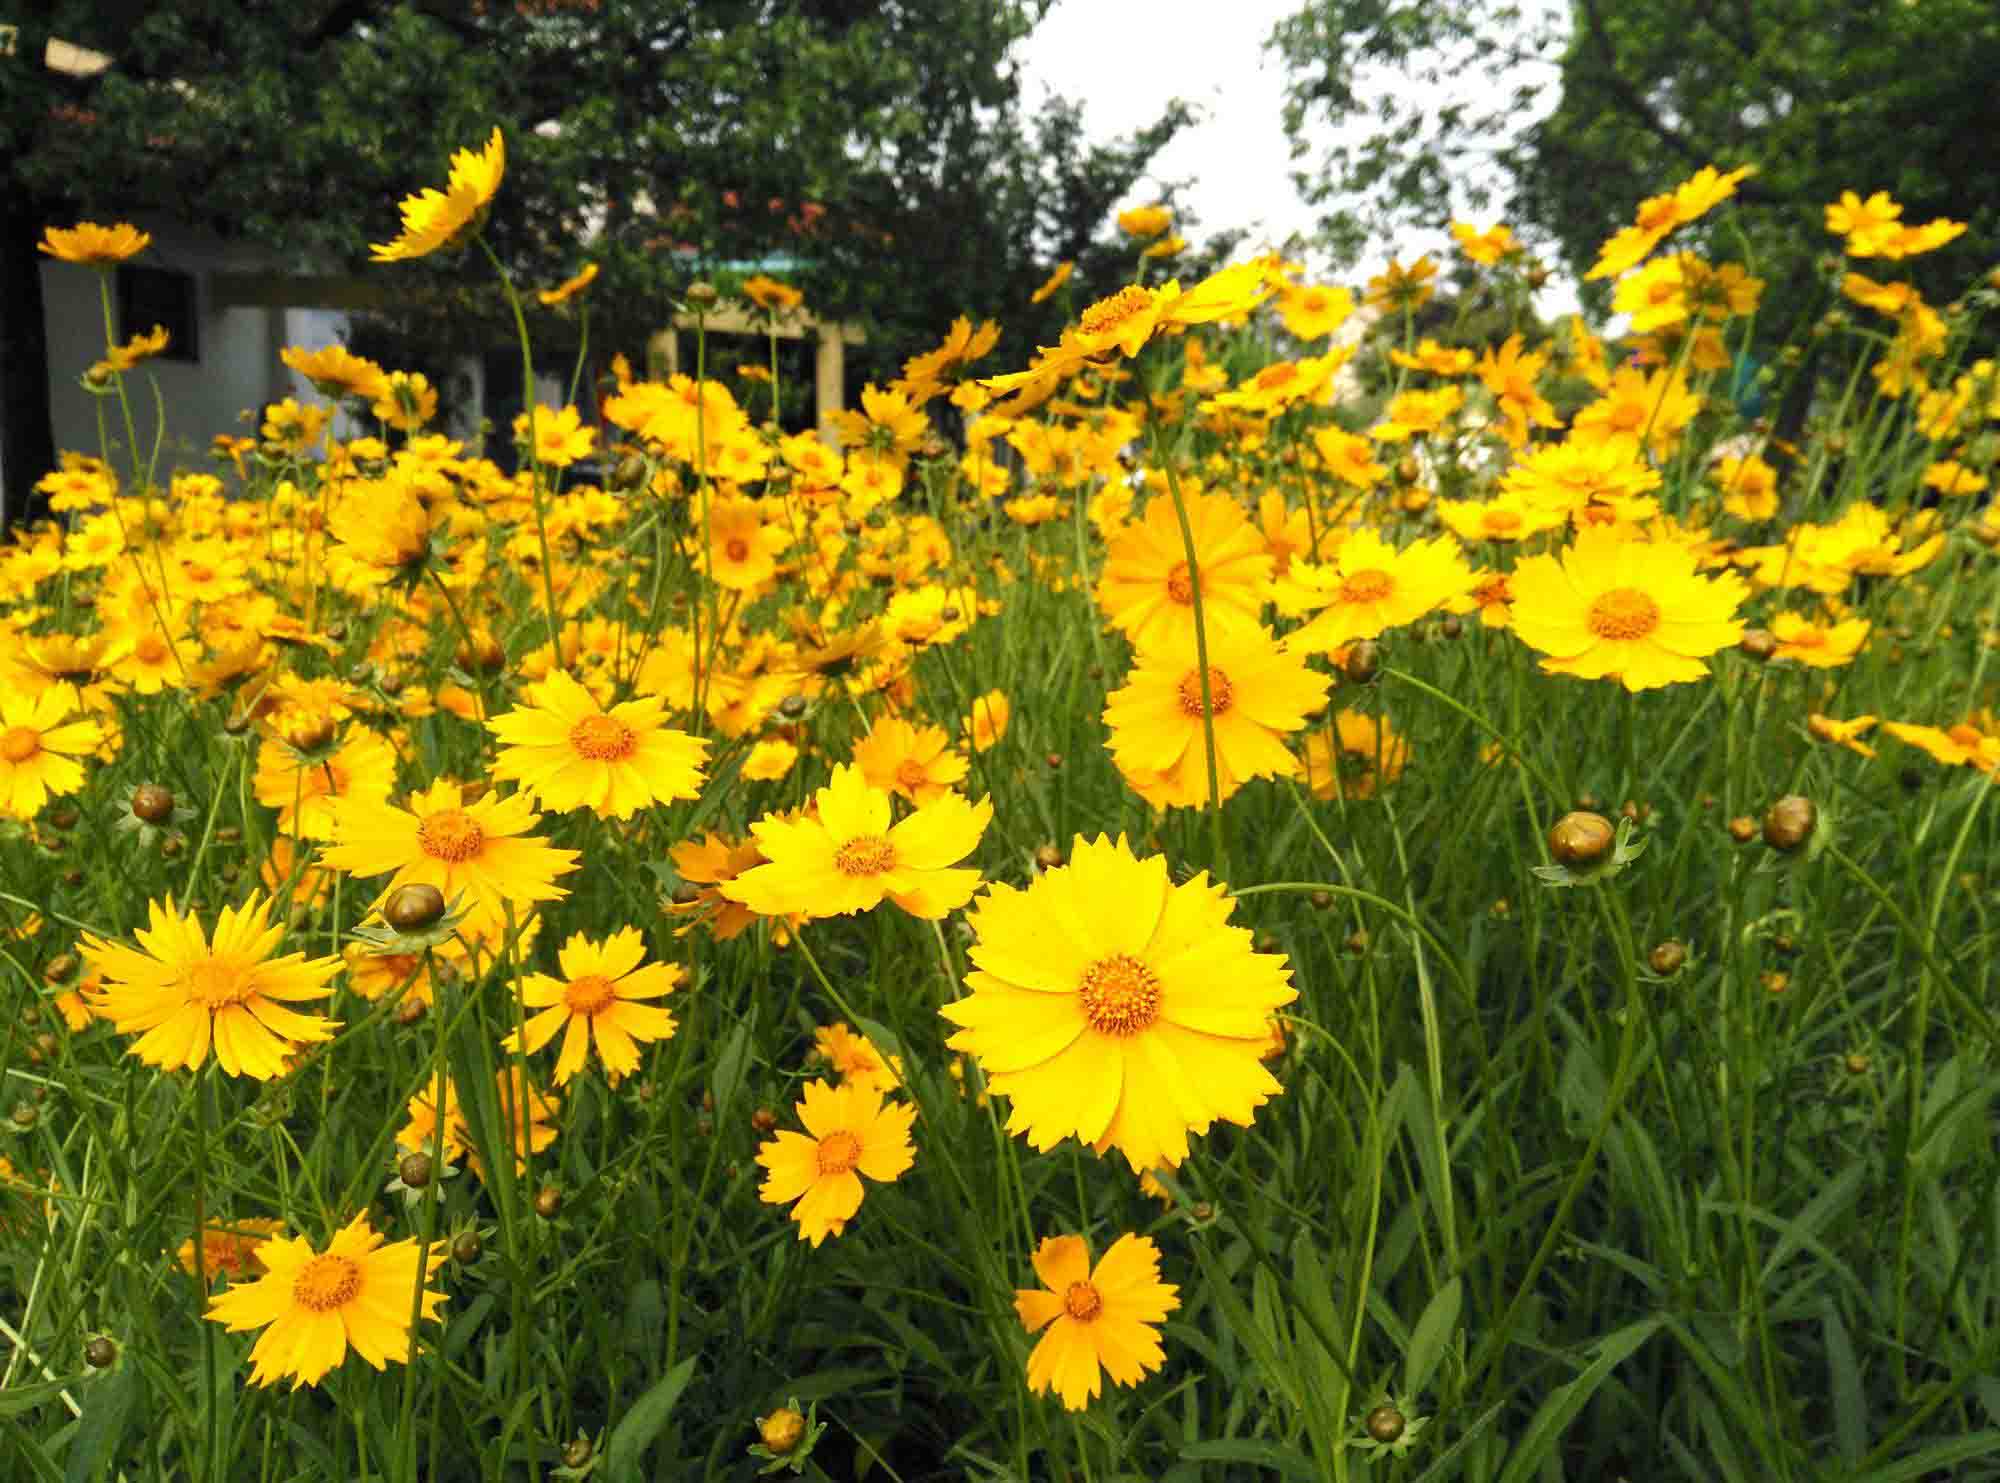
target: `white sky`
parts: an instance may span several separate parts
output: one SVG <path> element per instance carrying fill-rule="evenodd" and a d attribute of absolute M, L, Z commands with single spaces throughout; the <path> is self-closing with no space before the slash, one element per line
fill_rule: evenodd
<path fill-rule="evenodd" d="M 1031 107 L 1052 92 L 1081 101 L 1090 138 L 1104 141 L 1152 123 L 1174 96 L 1195 104 L 1200 118 L 1155 158 L 1153 174 L 1134 191 L 1128 205 L 1155 200 L 1162 181 L 1188 181 L 1178 196 L 1202 218 L 1194 235 L 1231 228 L 1247 229 L 1246 252 L 1281 245 L 1290 234 L 1311 235 L 1317 214 L 1301 200 L 1290 179 L 1293 163 L 1281 120 L 1286 73 L 1281 59 L 1263 48 L 1274 25 L 1302 7 L 1300 0 L 1059 0 L 1020 49 L 1025 100 Z M 1442 260 L 1451 249 L 1442 221 L 1434 230 L 1375 245 L 1353 275 L 1359 280 L 1379 270 L 1392 254 L 1409 261 L 1428 250 Z M 1574 307 L 1574 297 L 1553 282 L 1537 301 L 1542 313 L 1563 313 Z M 1333 132 L 1322 122 L 1313 151 L 1299 162 L 1302 168 L 1314 162 Z M 1483 228 L 1490 218 L 1473 218 Z"/>

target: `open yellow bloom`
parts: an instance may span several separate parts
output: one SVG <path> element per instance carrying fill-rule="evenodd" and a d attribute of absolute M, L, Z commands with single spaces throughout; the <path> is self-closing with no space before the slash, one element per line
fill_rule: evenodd
<path fill-rule="evenodd" d="M 1107 616 L 1141 651 L 1193 635 L 1195 583 L 1191 577 L 1178 518 L 1172 499 L 1155 495 L 1140 519 L 1129 524 L 1110 544 L 1096 597 Z M 1268 592 L 1274 564 L 1260 533 L 1240 503 L 1228 495 L 1195 492 L 1184 498 L 1198 559 L 1199 583 L 1207 635 L 1254 631 Z"/>
<path fill-rule="evenodd" d="M 565 468 L 580 459 L 589 457 L 596 449 L 597 428 L 581 423 L 577 407 L 567 404 L 560 410 L 538 405 L 534 410 L 532 439 L 535 458 L 543 465 L 554 468 Z M 518 444 L 529 442 L 529 420 L 526 414 L 518 414 L 514 421 L 514 434 Z"/>
<path fill-rule="evenodd" d="M 1183 1162 L 1190 1131 L 1205 1133 L 1216 1118 L 1244 1125 L 1280 1086 L 1261 1063 L 1272 1012 L 1296 997 L 1284 957 L 1253 952 L 1251 931 L 1227 925 L 1233 902 L 1203 874 L 1181 885 L 1171 882 L 1165 857 L 1136 858 L 1122 836 L 1117 843 L 1075 839 L 1069 864 L 1042 873 L 1024 890 L 993 882 L 969 916 L 977 941 L 970 949 L 969 996 L 941 1006 L 943 1017 L 962 1027 L 947 1043 L 976 1057 L 994 1091 L 1013 1103 L 1007 1127 L 1044 1152 L 1072 1135 L 1101 1152 L 1116 1146 L 1136 1171 Z"/>
<path fill-rule="evenodd" d="M 151 243 L 150 235 L 125 222 L 108 226 L 86 221 L 68 229 L 47 228 L 37 249 L 62 261 L 86 265 L 109 265 L 127 260 L 145 249 Z"/>
<path fill-rule="evenodd" d="M 377 1371 L 409 1357 L 411 1312 L 420 1305 L 420 1317 L 434 1319 L 446 1295 L 427 1289 L 417 1295 L 425 1255 L 417 1240 L 405 1240 L 385 1245 L 363 1214 L 357 1216 L 317 1254 L 305 1237 L 270 1239 L 255 1250 L 267 1274 L 252 1283 L 234 1285 L 210 1300 L 207 1317 L 234 1333 L 265 1328 L 251 1352 L 254 1384 L 269 1385 L 290 1375 L 294 1388 L 316 1384 L 344 1360 L 350 1347 Z"/>
<path fill-rule="evenodd" d="M 0 815 L 33 818 L 50 796 L 77 792 L 85 781 L 82 759 L 95 753 L 105 742 L 105 732 L 97 720 L 70 720 L 82 707 L 74 684 L 55 682 L 34 696 L 10 680 L 0 695 Z"/>
<path fill-rule="evenodd" d="M 89 1006 L 122 1032 L 143 1032 L 130 1051 L 146 1063 L 168 1070 L 202 1067 L 212 1046 L 224 1073 L 270 1079 L 283 1074 L 285 1060 L 299 1045 L 332 1039 L 338 1022 L 286 1008 L 287 1003 L 328 997 L 327 983 L 342 965 L 336 956 L 307 960 L 299 953 L 273 957 L 285 927 L 269 925 L 270 902 L 255 892 L 242 907 L 223 909 L 211 939 L 192 912 L 182 916 L 171 901 L 149 903 L 149 928 L 136 931 L 137 949 L 85 934 L 81 940 L 82 956 L 104 984 Z"/>
<path fill-rule="evenodd" d="M 427 189 L 403 199 L 399 206 L 403 224 L 401 234 L 391 243 L 371 245 L 372 260 L 379 262 L 416 259 L 461 242 L 478 224 L 504 176 L 505 150 L 503 134 L 496 126 L 483 151 L 459 150 L 453 155 L 446 190 Z"/>
<path fill-rule="evenodd" d="M 897 794 L 914 804 L 925 804 L 941 796 L 966 777 L 969 765 L 966 756 L 952 748 L 949 734 L 940 726 L 919 727 L 906 720 L 892 717 L 881 720 L 853 747 L 853 759 L 871 787 Z"/>
<path fill-rule="evenodd" d="M 1016 1291 L 1016 1311 L 1029 1334 L 1047 1329 L 1028 1360 L 1027 1379 L 1032 1393 L 1056 1392 L 1067 1410 L 1081 1410 L 1101 1392 L 1101 1373 L 1108 1372 L 1115 1384 L 1135 1385 L 1164 1362 L 1155 1326 L 1180 1305 L 1177 1286 L 1160 1281 L 1158 1248 L 1149 1238 L 1128 1233 L 1115 1242 L 1093 1269 L 1087 1244 L 1080 1235 L 1044 1238 L 1032 1259 L 1043 1288 Z"/>
<path fill-rule="evenodd" d="M 946 793 L 892 826 L 890 793 L 870 787 L 858 766 L 836 765 L 831 783 L 816 793 L 817 818 L 766 817 L 750 826 L 767 862 L 721 883 L 722 894 L 764 916 L 798 913 L 813 918 L 871 910 L 885 898 L 914 915 L 935 919 L 968 902 L 980 882 L 978 870 L 951 867 L 976 846 L 993 814 L 989 799 L 972 805 L 956 793 Z"/>
<path fill-rule="evenodd" d="M 531 692 L 531 703 L 486 722 L 502 744 L 492 768 L 495 779 L 519 782 L 544 808 L 564 812 L 588 807 L 601 818 L 626 818 L 646 806 L 698 796 L 708 741 L 664 725 L 665 701 L 645 695 L 604 709 L 580 682 L 558 669 Z"/>
<path fill-rule="evenodd" d="M 670 1038 L 677 1025 L 669 1011 L 636 1001 L 660 998 L 675 989 L 685 974 L 676 964 L 643 964 L 645 940 L 637 928 L 626 927 L 599 943 L 577 933 L 559 949 L 560 979 L 539 973 L 527 976 L 522 987 L 523 1004 L 536 1012 L 524 1022 L 527 1051 L 539 1051 L 561 1028 L 566 1030 L 555 1071 L 556 1084 L 564 1085 L 583 1067 L 592 1039 L 613 1083 L 639 1066 L 638 1043 Z M 510 1052 L 517 1048 L 517 1035 L 510 1034 L 502 1044 Z"/>
<path fill-rule="evenodd" d="M 894 1101 L 884 1105 L 882 1092 L 858 1080 L 836 1087 L 821 1079 L 807 1084 L 796 1111 L 807 1133 L 780 1131 L 759 1149 L 755 1159 L 767 1172 L 759 1192 L 764 1203 L 784 1204 L 796 1201 L 790 1216 L 799 1226 L 798 1238 L 817 1246 L 829 1235 L 839 1236 L 862 1203 L 864 1191 L 859 1175 L 878 1182 L 893 1182 L 915 1162 L 910 1133 L 916 1107 Z"/>
<path fill-rule="evenodd" d="M 1695 552 L 1679 543 L 1631 540 L 1608 527 L 1590 526 L 1560 555 L 1536 555 L 1522 561 L 1512 575 L 1514 632 L 1545 655 L 1543 670 L 1586 678 L 1614 678 L 1635 692 L 1707 676 L 1705 657 L 1740 640 L 1744 625 L 1734 614 L 1749 590 L 1733 572 L 1710 578 L 1697 576 Z"/>
<path fill-rule="evenodd" d="M 1310 623 L 1289 638 L 1290 645 L 1303 652 L 1329 652 L 1348 642 L 1376 637 L 1389 628 L 1403 626 L 1470 590 L 1476 579 L 1455 538 L 1445 535 L 1398 550 L 1371 528 L 1354 531 L 1340 546 L 1332 562 L 1315 566 L 1295 562 L 1279 593 L 1279 611 L 1294 615 L 1318 611 Z"/>

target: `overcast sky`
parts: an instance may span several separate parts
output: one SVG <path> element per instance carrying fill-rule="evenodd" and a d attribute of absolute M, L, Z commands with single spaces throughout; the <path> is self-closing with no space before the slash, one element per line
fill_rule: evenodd
<path fill-rule="evenodd" d="M 1155 160 L 1154 175 L 1135 191 L 1133 203 L 1153 200 L 1162 181 L 1190 181 L 1179 196 L 1199 214 L 1205 230 L 1247 229 L 1246 251 L 1281 244 L 1290 234 L 1310 235 L 1316 215 L 1299 197 L 1289 177 L 1293 167 L 1281 118 L 1286 68 L 1263 44 L 1277 22 L 1301 8 L 1301 0 L 1152 0 L 1142 6 L 1123 0 L 1059 0 L 1021 49 L 1026 100 L 1032 105 L 1050 92 L 1082 101 L 1090 135 L 1103 140 L 1131 132 L 1157 119 L 1169 99 L 1178 96 L 1197 106 L 1201 120 L 1176 138 Z M 1393 252 L 1407 261 L 1427 250 L 1442 256 L 1450 245 L 1442 222 L 1434 230 L 1379 244 L 1361 264 L 1357 278 L 1378 271 Z M 1574 306 L 1568 295 L 1545 295 L 1538 303 L 1546 314 Z M 1307 163 L 1319 156 L 1332 131 L 1320 124 Z"/>

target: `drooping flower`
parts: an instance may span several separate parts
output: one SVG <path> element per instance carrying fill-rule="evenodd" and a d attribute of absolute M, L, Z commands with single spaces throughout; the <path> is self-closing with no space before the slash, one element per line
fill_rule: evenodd
<path fill-rule="evenodd" d="M 1582 678 L 1615 678 L 1633 692 L 1706 677 L 1705 657 L 1740 640 L 1744 625 L 1734 614 L 1749 592 L 1734 572 L 1708 578 L 1697 575 L 1695 553 L 1684 544 L 1629 539 L 1613 528 L 1590 526 L 1562 554 L 1526 557 L 1512 573 L 1514 632 L 1545 655 L 1543 670 Z"/>
<path fill-rule="evenodd" d="M 461 149 L 453 155 L 445 191 L 428 188 L 401 200 L 402 232 L 391 243 L 371 245 L 372 260 L 379 262 L 416 259 L 461 242 L 478 226 L 505 173 L 505 147 L 502 132 L 496 126 L 482 152 Z"/>
<path fill-rule="evenodd" d="M 1277 643 L 1265 629 L 1214 634 L 1208 641 L 1208 714 L 1213 714 L 1218 798 L 1228 800 L 1249 777 L 1292 777 L 1298 766 L 1282 737 L 1303 727 L 1306 716 L 1324 702 L 1329 680 L 1308 667 L 1302 654 Z M 1209 801 L 1209 775 L 1201 671 L 1192 635 L 1142 652 L 1125 686 L 1108 697 L 1104 717 L 1113 758 L 1130 786 L 1155 806 L 1203 806 Z"/>
<path fill-rule="evenodd" d="M 884 1101 L 882 1092 L 857 1080 L 836 1087 L 822 1079 L 807 1084 L 796 1111 L 806 1133 L 781 1130 L 757 1150 L 756 1161 L 767 1171 L 759 1192 L 765 1204 L 794 1204 L 790 1217 L 799 1225 L 799 1238 L 817 1247 L 829 1235 L 838 1236 L 860 1208 L 864 1193 L 861 1174 L 876 1182 L 892 1182 L 914 1164 L 910 1131 L 916 1112 L 914 1105 Z"/>
<path fill-rule="evenodd" d="M 1015 1291 L 1016 1312 L 1030 1335 L 1047 1329 L 1028 1358 L 1027 1379 L 1030 1390 L 1038 1395 L 1053 1389 L 1068 1410 L 1080 1410 L 1101 1393 L 1103 1372 L 1119 1385 L 1135 1385 L 1165 1361 L 1155 1326 L 1180 1305 L 1177 1286 L 1160 1281 L 1160 1254 L 1153 1240 L 1129 1232 L 1115 1242 L 1093 1269 L 1084 1237 L 1071 1235 L 1044 1238 L 1032 1256 L 1042 1288 Z"/>
<path fill-rule="evenodd" d="M 47 227 L 37 249 L 62 261 L 78 264 L 102 266 L 118 263 L 135 256 L 150 244 L 150 235 L 125 222 L 108 226 L 86 221 L 67 229 Z"/>
<path fill-rule="evenodd" d="M 1069 864 L 1043 872 L 1024 890 L 993 882 L 969 915 L 976 941 L 967 951 L 976 968 L 965 980 L 972 993 L 940 1008 L 959 1029 L 947 1043 L 976 1057 L 994 1091 L 1013 1103 L 1007 1126 L 1044 1152 L 1072 1135 L 1101 1152 L 1116 1146 L 1138 1172 L 1186 1158 L 1189 1132 L 1205 1133 L 1216 1119 L 1248 1126 L 1256 1108 L 1282 1089 L 1261 1062 L 1272 1012 L 1296 997 L 1284 957 L 1253 952 L 1251 932 L 1226 924 L 1234 903 L 1205 873 L 1181 885 L 1171 882 L 1165 857 L 1136 858 L 1122 836 L 1116 844 L 1102 837 L 1074 840 Z"/>
<path fill-rule="evenodd" d="M 270 902 L 255 892 L 241 908 L 224 908 L 211 938 L 192 912 L 182 915 L 171 900 L 149 902 L 149 928 L 136 931 L 137 949 L 86 933 L 80 943 L 83 958 L 104 980 L 90 1007 L 124 1033 L 142 1032 L 129 1049 L 144 1062 L 168 1070 L 201 1068 L 212 1049 L 225 1074 L 271 1079 L 283 1074 L 285 1060 L 298 1046 L 330 1040 L 338 1027 L 335 1020 L 298 1013 L 287 1005 L 329 996 L 328 980 L 341 968 L 337 956 L 309 960 L 297 952 L 273 957 L 285 927 L 270 925 Z"/>
<path fill-rule="evenodd" d="M 428 1289 L 417 1293 L 425 1256 L 419 1241 L 407 1240 L 386 1244 L 362 1213 L 332 1238 L 324 1252 L 316 1252 L 306 1237 L 274 1238 L 255 1249 L 266 1274 L 253 1282 L 235 1285 L 209 1300 L 207 1317 L 235 1333 L 265 1328 L 251 1351 L 253 1384 L 268 1385 L 290 1376 L 294 1386 L 315 1385 L 345 1358 L 350 1348 L 378 1371 L 409 1359 L 411 1315 L 435 1319 L 446 1294 Z"/>
<path fill-rule="evenodd" d="M 696 797 L 700 790 L 708 741 L 664 725 L 665 701 L 645 695 L 604 709 L 586 687 L 564 670 L 555 670 L 531 692 L 531 703 L 489 720 L 486 725 L 502 743 L 492 768 L 495 779 L 518 782 L 545 807 L 559 812 L 588 807 L 600 817 L 623 818 L 651 805 Z"/>
<path fill-rule="evenodd" d="M 892 826 L 890 794 L 870 787 L 858 766 L 838 765 L 829 784 L 816 793 L 817 816 L 789 819 L 768 816 L 750 826 L 767 862 L 719 884 L 723 895 L 766 917 L 794 913 L 814 918 L 871 910 L 885 898 L 913 915 L 935 919 L 966 903 L 980 884 L 978 870 L 952 867 L 975 847 L 993 813 L 989 799 L 973 805 L 956 793 L 946 793 Z"/>
<path fill-rule="evenodd" d="M 662 997 L 677 987 L 685 973 L 676 964 L 644 963 L 644 938 L 636 928 L 626 927 L 598 943 L 576 933 L 559 950 L 560 979 L 543 974 L 528 974 L 521 988 L 524 1006 L 539 1012 L 525 1020 L 526 1048 L 531 1054 L 546 1045 L 560 1028 L 566 1032 L 555 1070 L 555 1083 L 565 1085 L 581 1068 L 593 1039 L 612 1083 L 638 1067 L 638 1043 L 670 1038 L 677 1025 L 669 1011 L 639 1001 Z M 502 1044 L 509 1052 L 517 1048 L 517 1035 L 509 1034 Z"/>
<path fill-rule="evenodd" d="M 82 707 L 76 686 L 66 682 L 53 683 L 36 695 L 9 681 L 0 692 L 0 815 L 33 818 L 49 797 L 76 792 L 84 783 L 83 759 L 93 754 L 105 743 L 105 731 L 95 719 L 71 719 Z"/>

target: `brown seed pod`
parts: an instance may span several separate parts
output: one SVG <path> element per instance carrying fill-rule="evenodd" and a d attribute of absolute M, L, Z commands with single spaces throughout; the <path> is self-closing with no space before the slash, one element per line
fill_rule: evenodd
<path fill-rule="evenodd" d="M 431 1183 L 433 1170 L 430 1156 L 421 1152 L 413 1152 L 403 1156 L 398 1164 L 398 1177 L 405 1186 L 411 1189 L 423 1189 Z"/>
<path fill-rule="evenodd" d="M 538 1190 L 534 1198 L 534 1207 L 537 1215 L 545 1219 L 554 1219 L 561 1213 L 564 1201 L 562 1191 L 555 1185 L 546 1185 Z"/>
<path fill-rule="evenodd" d="M 99 1335 L 89 1340 L 84 1347 L 84 1358 L 87 1365 L 94 1369 L 104 1369 L 109 1367 L 117 1360 L 118 1350 L 116 1343 L 110 1337 Z"/>
<path fill-rule="evenodd" d="M 399 932 L 416 932 L 432 926 L 444 916 L 446 909 L 445 899 L 438 887 L 425 883 L 411 883 L 397 888 L 382 906 L 382 914 L 385 921 Z"/>
<path fill-rule="evenodd" d="M 1062 852 L 1057 846 L 1051 843 L 1045 843 L 1035 850 L 1035 862 L 1041 870 L 1052 870 L 1061 866 L 1064 860 Z"/>
<path fill-rule="evenodd" d="M 760 1135 L 767 1135 L 776 1129 L 777 1117 L 775 1111 L 768 1107 L 759 1107 L 753 1111 L 750 1120 L 752 1131 Z"/>
<path fill-rule="evenodd" d="M 1786 795 L 1771 805 L 1764 818 L 1762 832 L 1765 843 L 1774 849 L 1787 853 L 1795 852 L 1809 840 L 1818 821 L 1818 811 L 1812 800 L 1801 795 Z"/>
<path fill-rule="evenodd" d="M 1654 946 L 1648 954 L 1648 965 L 1654 973 L 1662 977 L 1668 977 L 1679 971 L 1687 962 L 1687 950 L 1683 944 L 1673 939 L 1667 939 Z"/>
<path fill-rule="evenodd" d="M 1586 810 L 1577 810 L 1563 816 L 1549 832 L 1548 845 L 1552 857 L 1560 864 L 1573 869 L 1596 865 L 1608 857 L 1614 846 L 1616 837 L 1613 825 L 1600 814 Z"/>
<path fill-rule="evenodd" d="M 1314 910 L 1321 911 L 1329 910 L 1333 906 L 1335 898 L 1331 892 L 1321 889 L 1312 891 L 1308 898 L 1309 904 Z"/>
<path fill-rule="evenodd" d="M 1402 1412 L 1392 1406 L 1384 1405 L 1370 1410 L 1364 1419 L 1364 1428 L 1375 1442 L 1386 1444 L 1394 1443 L 1402 1437 L 1408 1424 Z"/>
<path fill-rule="evenodd" d="M 1051 751 L 1045 758 L 1045 765 L 1052 770 L 1058 770 L 1062 767 L 1064 759 L 1062 753 Z"/>

